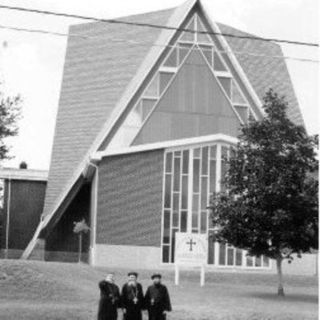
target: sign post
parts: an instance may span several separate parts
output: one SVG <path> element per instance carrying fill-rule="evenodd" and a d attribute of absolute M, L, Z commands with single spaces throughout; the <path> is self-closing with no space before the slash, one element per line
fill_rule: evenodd
<path fill-rule="evenodd" d="M 208 240 L 206 234 L 186 233 L 180 232 L 176 233 L 175 256 L 175 284 L 178 285 L 179 283 L 179 275 L 180 267 L 201 267 L 200 284 L 203 287 L 205 283 L 205 266 L 207 262 L 207 246 Z"/>

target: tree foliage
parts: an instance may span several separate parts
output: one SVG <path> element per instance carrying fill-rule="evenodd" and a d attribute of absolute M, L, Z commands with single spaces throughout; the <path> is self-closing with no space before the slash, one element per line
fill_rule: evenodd
<path fill-rule="evenodd" d="M 14 136 L 18 134 L 18 129 L 17 122 L 21 115 L 20 110 L 21 100 L 20 96 L 6 97 L 0 90 L 0 161 L 6 159 L 10 158 L 9 153 L 10 148 L 7 144 L 5 140 L 6 138 Z"/>
<path fill-rule="evenodd" d="M 237 147 L 234 154 L 228 162 L 228 171 L 224 179 L 227 193 L 216 195 L 212 200 L 211 204 L 213 224 L 218 227 L 217 236 L 218 240 L 227 242 L 236 247 L 248 250 L 248 254 L 258 256 L 263 255 L 277 260 L 287 259 L 291 261 L 293 253 L 300 254 L 318 248 L 318 182 L 316 175 L 318 168 L 318 162 L 316 158 L 317 137 L 308 136 L 304 127 L 294 124 L 287 116 L 287 104 L 284 98 L 280 98 L 274 91 L 269 90 L 264 99 L 264 105 L 265 117 L 260 121 L 251 121 L 242 127 Z"/>
<path fill-rule="evenodd" d="M 74 222 L 74 227 L 73 232 L 77 234 L 82 233 L 87 233 L 90 229 L 86 222 L 84 218 L 83 219 L 77 222 Z"/>
<path fill-rule="evenodd" d="M 82 248 L 82 238 L 83 234 L 88 232 L 90 231 L 90 227 L 87 224 L 84 218 L 83 219 L 77 222 L 74 222 L 74 226 L 73 231 L 76 235 L 77 233 L 79 238 L 78 255 L 78 260 L 79 264 L 81 262 Z"/>

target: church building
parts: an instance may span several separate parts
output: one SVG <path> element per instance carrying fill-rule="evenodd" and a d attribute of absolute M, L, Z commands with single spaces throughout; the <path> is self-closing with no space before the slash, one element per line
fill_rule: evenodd
<path fill-rule="evenodd" d="M 42 219 L 22 257 L 31 259 L 40 250 L 45 250 L 45 260 L 54 260 L 77 251 L 78 241 L 73 231 L 74 222 L 84 218 L 90 227 L 90 231 L 84 238 L 83 252 L 91 265 L 98 266 L 159 269 L 174 264 L 175 232 L 189 232 L 206 234 L 208 239 L 207 268 L 228 268 L 270 271 L 275 267 L 267 257 L 250 257 L 242 250 L 212 241 L 214 227 L 207 209 L 212 194 L 224 189 L 222 179 L 226 171 L 226 161 L 236 143 L 240 127 L 250 119 L 261 119 L 264 115 L 262 104 L 265 93 L 271 88 L 289 101 L 288 116 L 297 124 L 304 123 L 280 46 L 273 42 L 260 40 L 256 37 L 212 20 L 213 11 L 209 13 L 199 0 L 189 0 L 177 8 L 125 17 L 106 22 L 95 22 L 75 25 L 70 28 L 50 167 Z"/>

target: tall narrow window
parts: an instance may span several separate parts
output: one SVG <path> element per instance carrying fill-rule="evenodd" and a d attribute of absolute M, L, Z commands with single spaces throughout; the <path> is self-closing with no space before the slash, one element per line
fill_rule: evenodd
<path fill-rule="evenodd" d="M 224 243 L 215 243 L 215 229 L 210 212 L 207 208 L 210 203 L 210 199 L 218 190 L 222 191 L 226 191 L 224 180 L 225 175 L 228 169 L 228 160 L 234 153 L 234 148 L 227 145 L 219 143 L 188 148 L 181 150 L 168 151 L 165 153 L 164 178 L 164 199 L 162 233 L 162 263 L 174 263 L 176 232 L 189 232 L 207 234 L 208 238 L 208 254 L 207 261 L 208 265 L 212 265 L 226 267 L 236 267 L 265 268 L 270 266 L 270 260 L 264 256 L 258 257 L 253 257 L 247 256 L 243 250 L 236 248 Z M 218 176 L 222 178 L 218 182 Z M 216 171 L 220 168 L 220 172 Z"/>

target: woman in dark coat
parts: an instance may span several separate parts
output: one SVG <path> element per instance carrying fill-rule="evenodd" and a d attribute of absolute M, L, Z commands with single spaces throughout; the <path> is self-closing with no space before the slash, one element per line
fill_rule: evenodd
<path fill-rule="evenodd" d="M 120 295 L 119 288 L 114 283 L 114 274 L 108 274 L 105 280 L 103 280 L 99 283 L 100 293 L 100 298 L 98 314 L 98 320 L 117 320 L 118 314 L 117 310 L 120 306 Z"/>
<path fill-rule="evenodd" d="M 142 314 L 141 312 L 143 308 L 144 304 L 144 299 L 143 290 L 141 284 L 137 282 L 138 273 L 134 272 L 128 272 L 128 282 L 123 286 L 121 294 L 121 301 L 124 317 L 125 320 L 142 320 Z"/>

